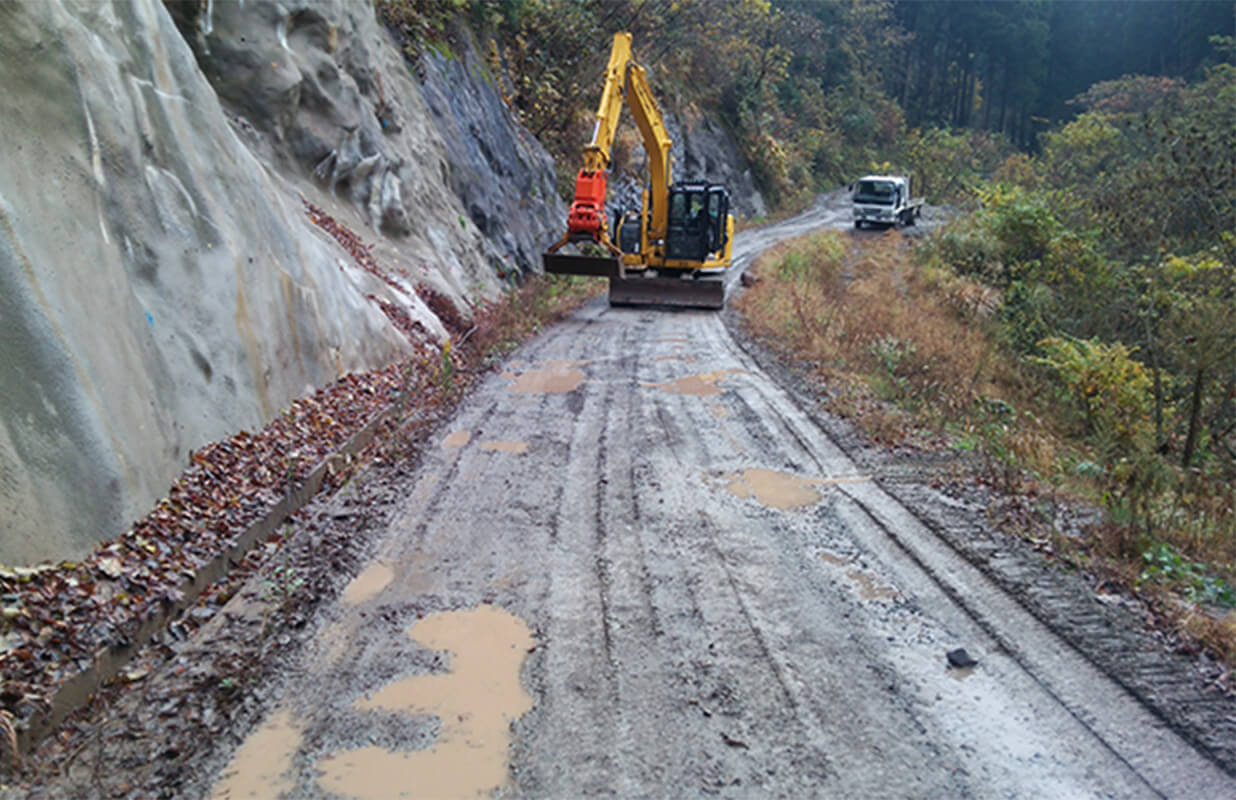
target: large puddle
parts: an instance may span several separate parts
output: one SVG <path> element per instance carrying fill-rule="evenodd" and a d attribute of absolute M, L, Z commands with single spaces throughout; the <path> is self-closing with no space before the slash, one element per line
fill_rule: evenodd
<path fill-rule="evenodd" d="M 436 744 L 426 751 L 394 752 L 372 746 L 338 753 L 319 761 L 321 789 L 361 800 L 383 800 L 395 797 L 424 798 L 469 798 L 487 795 L 508 782 L 507 766 L 511 723 L 532 708 L 532 699 L 521 686 L 519 675 L 523 660 L 535 642 L 525 622 L 498 607 L 483 605 L 474 609 L 436 614 L 421 620 L 408 632 L 412 639 L 426 647 L 450 652 L 450 672 L 401 679 L 356 702 L 356 709 L 413 715 L 435 715 L 442 723 Z"/>
<path fill-rule="evenodd" d="M 391 569 L 383 564 L 375 562 L 367 567 L 352 580 L 344 590 L 343 601 L 349 605 L 359 605 L 371 599 L 389 584 L 393 578 L 393 573 Z"/>
<path fill-rule="evenodd" d="M 667 393 L 697 396 L 711 396 L 721 394 L 724 390 L 717 386 L 718 381 L 732 374 L 743 374 L 744 370 L 719 370 L 713 372 L 687 376 L 663 383 L 648 383 L 643 385 L 653 388 L 657 388 Z"/>
<path fill-rule="evenodd" d="M 727 488 L 738 497 L 745 499 L 753 498 L 764 505 L 782 510 L 790 510 L 814 504 L 822 497 L 815 487 L 871 480 L 868 476 L 847 476 L 827 478 L 809 478 L 790 473 L 758 468 L 745 470 L 741 473 L 723 476 L 728 480 Z"/>
<path fill-rule="evenodd" d="M 291 760 L 301 743 L 302 735 L 288 711 L 281 710 L 268 719 L 257 731 L 250 735 L 236 752 L 210 796 L 210 800 L 273 800 L 295 789 Z"/>
<path fill-rule="evenodd" d="M 559 363 L 540 369 L 530 369 L 518 374 L 506 372 L 502 376 L 515 382 L 508 389 L 513 392 L 528 394 L 550 394 L 565 393 L 575 390 L 583 383 L 585 376 L 583 372 L 568 363 Z"/>
<path fill-rule="evenodd" d="M 789 510 L 810 505 L 818 501 L 822 495 L 812 487 L 819 484 L 818 479 L 811 479 L 789 473 L 765 469 L 748 469 L 737 475 L 727 476 L 729 480 L 728 488 L 734 494 L 742 499 L 754 498 L 763 505 L 783 510 Z"/>

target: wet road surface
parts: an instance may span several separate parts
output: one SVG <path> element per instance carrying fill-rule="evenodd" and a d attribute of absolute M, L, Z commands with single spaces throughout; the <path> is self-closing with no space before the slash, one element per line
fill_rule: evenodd
<path fill-rule="evenodd" d="M 609 307 L 597 301 L 527 345 L 469 398 L 426 460 L 372 563 L 323 615 L 281 702 L 238 752 L 215 786 L 215 797 L 414 797 L 480 796 L 579 797 L 1236 797 L 1232 781 L 939 540 L 852 461 L 733 340 L 716 313 Z M 799 219 L 737 237 L 738 268 L 771 242 L 819 227 L 850 225 L 835 196 Z M 945 654 L 961 647 L 978 663 L 951 669 Z"/>

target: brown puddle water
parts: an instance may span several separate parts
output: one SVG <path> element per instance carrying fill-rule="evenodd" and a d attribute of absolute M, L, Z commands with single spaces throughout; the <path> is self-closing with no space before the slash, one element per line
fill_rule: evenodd
<path fill-rule="evenodd" d="M 812 487 L 869 481 L 871 477 L 861 475 L 824 478 L 809 478 L 778 471 L 758 468 L 746 470 L 739 474 L 726 475 L 729 490 L 739 497 L 745 499 L 753 497 L 762 504 L 782 510 L 788 510 L 816 503 L 820 498 L 820 493 Z"/>
<path fill-rule="evenodd" d="M 754 497 L 761 504 L 782 510 L 789 510 L 813 504 L 820 499 L 820 494 L 811 486 L 819 482 L 788 473 L 764 469 L 748 469 L 740 474 L 728 476 L 729 480 L 728 489 L 738 497 L 745 499 Z"/>
<path fill-rule="evenodd" d="M 565 365 L 560 365 L 542 369 L 528 370 L 517 375 L 506 371 L 502 376 L 515 381 L 508 389 L 513 392 L 528 394 L 550 394 L 570 392 L 579 387 L 585 379 L 584 373 L 578 369 Z"/>
<path fill-rule="evenodd" d="M 442 445 L 443 449 L 457 449 L 465 446 L 471 441 L 471 433 L 466 430 L 458 430 L 451 433 L 443 440 Z"/>
<path fill-rule="evenodd" d="M 974 673 L 975 669 L 974 667 L 965 667 L 963 668 L 951 668 L 947 669 L 947 673 L 952 680 L 963 681 L 969 677 Z"/>
<path fill-rule="evenodd" d="M 529 448 L 529 443 L 525 441 L 487 441 L 481 443 L 479 446 L 482 450 L 500 452 L 519 455 L 527 452 Z"/>
<path fill-rule="evenodd" d="M 732 374 L 743 374 L 744 370 L 720 370 L 714 372 L 688 376 L 664 383 L 649 383 L 644 385 L 653 388 L 660 388 L 664 393 L 698 396 L 711 396 L 721 394 L 724 390 L 716 385 L 718 381 Z"/>
<path fill-rule="evenodd" d="M 481 605 L 474 609 L 434 614 L 417 623 L 408 633 L 414 641 L 432 649 L 450 651 L 451 672 L 404 678 L 355 703 L 356 708 L 414 715 L 433 714 L 442 721 L 436 745 L 424 751 L 393 752 L 372 746 L 341 752 L 319 760 L 321 789 L 361 800 L 383 800 L 394 797 L 455 798 L 485 796 L 506 783 L 511 723 L 532 708 L 533 700 L 522 687 L 519 674 L 524 659 L 534 643 L 530 630 L 521 619 L 495 606 Z"/>
<path fill-rule="evenodd" d="M 247 737 L 232 759 L 213 789 L 210 800 L 273 800 L 295 789 L 291 760 L 302 742 L 302 733 L 294 723 L 288 710 L 280 710 L 266 721 L 259 729 Z"/>
<path fill-rule="evenodd" d="M 352 580 L 344 590 L 343 601 L 349 605 L 358 605 L 367 601 L 375 596 L 390 583 L 393 578 L 393 573 L 390 568 L 380 563 L 376 562 L 367 567 Z"/>

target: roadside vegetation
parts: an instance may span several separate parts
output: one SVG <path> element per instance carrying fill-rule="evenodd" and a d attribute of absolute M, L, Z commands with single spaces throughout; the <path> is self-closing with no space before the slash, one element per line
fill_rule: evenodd
<path fill-rule="evenodd" d="M 729 130 L 773 213 L 802 207 L 820 191 L 848 183 L 875 162 L 915 171 L 917 188 L 936 203 L 968 199 L 968 190 L 1017 149 L 1035 149 L 1041 134 L 1072 117 L 1077 109 L 1068 102 L 1094 84 L 1130 73 L 1194 79 L 1208 66 L 1230 60 L 1231 52 L 1211 47 L 1208 36 L 1234 33 L 1230 4 L 1200 0 L 1112 0 L 1102 3 L 955 0 L 944 4 L 909 0 L 596 0 L 375 0 L 378 13 L 413 58 L 426 51 L 456 52 L 464 29 L 472 32 L 494 80 L 524 123 L 556 159 L 563 193 L 570 191 L 581 147 L 590 135 L 611 37 L 617 30 L 633 33 L 636 58 L 651 71 L 659 100 L 670 112 L 692 108 Z M 620 139 L 613 156 L 617 167 L 626 156 Z"/>
<path fill-rule="evenodd" d="M 972 182 L 967 212 L 930 237 L 817 235 L 771 255 L 756 267 L 760 279 L 739 304 L 753 332 L 788 358 L 817 372 L 835 410 L 854 419 L 879 440 L 906 441 L 929 429 L 948 447 L 980 453 L 988 476 L 1006 491 L 1088 501 L 1104 509 L 1104 519 L 1079 540 L 1049 530 L 1051 551 L 1141 593 L 1184 631 L 1236 665 L 1236 595 L 1236 238 L 1231 225 L 1236 216 L 1236 67 L 1220 63 L 1194 83 L 1136 76 L 1097 84 L 1077 99 L 1078 117 L 1043 136 L 1038 155 L 1012 154 L 986 179 Z M 1044 511 L 1036 538 L 1053 515 Z"/>

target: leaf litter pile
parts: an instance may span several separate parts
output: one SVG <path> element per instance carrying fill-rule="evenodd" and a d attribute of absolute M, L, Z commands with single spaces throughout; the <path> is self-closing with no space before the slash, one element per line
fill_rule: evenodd
<path fill-rule="evenodd" d="M 103 543 L 82 560 L 26 567 L 0 567 L 0 748 L 16 755 L 16 732 L 50 709 L 50 701 L 64 681 L 88 668 L 103 649 L 127 646 L 145 621 L 183 600 L 182 589 L 207 564 L 231 548 L 238 537 L 376 416 L 394 407 L 400 412 L 377 437 L 379 441 L 413 416 L 425 425 L 450 409 L 470 384 L 484 374 L 492 350 L 511 345 L 511 306 L 524 306 L 523 290 L 474 310 L 472 328 L 446 297 L 420 284 L 415 293 L 441 319 L 456 345 L 439 352 L 425 343 L 426 330 L 394 302 L 371 297 L 414 346 L 412 359 L 367 373 L 350 374 L 296 402 L 259 432 L 243 431 L 190 454 L 189 465 L 154 508 L 123 535 Z M 336 238 L 363 268 L 404 292 L 379 266 L 359 237 L 307 202 L 308 218 Z M 332 459 L 320 492 L 333 492 L 354 473 L 364 456 L 355 460 Z M 562 298 L 542 320 L 521 320 L 516 339 L 535 331 L 541 324 L 561 317 L 588 295 L 580 294 Z M 260 568 L 260 556 L 278 549 L 278 534 L 237 565 L 242 573 Z M 222 581 L 204 590 L 205 605 L 221 606 L 229 594 Z M 200 605 L 168 626 L 191 626 L 210 615 Z M 463 345 L 480 326 L 482 334 Z"/>

